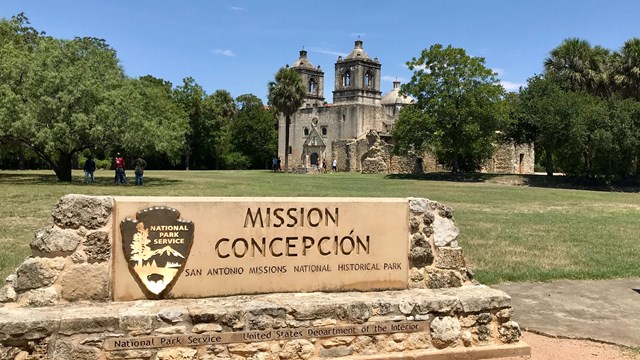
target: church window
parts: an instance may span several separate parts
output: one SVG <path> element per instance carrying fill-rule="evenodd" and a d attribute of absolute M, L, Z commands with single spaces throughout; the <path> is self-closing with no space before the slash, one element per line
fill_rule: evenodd
<path fill-rule="evenodd" d="M 289 154 L 292 154 L 292 146 L 289 146 L 288 151 Z"/>
<path fill-rule="evenodd" d="M 344 87 L 348 87 L 351 86 L 351 75 L 349 70 L 348 70 L 344 73 L 343 78 L 343 85 Z"/>
<path fill-rule="evenodd" d="M 307 136 L 309 135 L 309 129 L 305 127 L 304 130 L 304 135 Z"/>
<path fill-rule="evenodd" d="M 317 90 L 317 84 L 315 79 L 313 78 L 312 77 L 309 81 L 309 93 L 315 93 Z"/>
<path fill-rule="evenodd" d="M 328 127 L 324 126 L 321 129 L 322 135 L 325 136 L 327 135 L 327 128 Z"/>
<path fill-rule="evenodd" d="M 372 76 L 371 72 L 367 71 L 365 74 L 365 80 L 364 82 L 366 87 L 372 87 L 373 80 L 373 76 Z"/>

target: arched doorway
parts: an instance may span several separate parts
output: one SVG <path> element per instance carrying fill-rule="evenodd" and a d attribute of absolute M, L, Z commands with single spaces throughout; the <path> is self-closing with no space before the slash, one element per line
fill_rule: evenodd
<path fill-rule="evenodd" d="M 319 163 L 319 154 L 315 152 L 310 155 L 310 161 L 311 165 L 318 165 Z"/>

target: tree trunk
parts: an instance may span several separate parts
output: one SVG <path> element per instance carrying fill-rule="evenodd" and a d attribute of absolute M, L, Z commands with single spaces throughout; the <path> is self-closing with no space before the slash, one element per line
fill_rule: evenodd
<path fill-rule="evenodd" d="M 186 157 L 185 161 L 186 165 L 186 170 L 189 170 L 190 168 L 190 146 L 188 143 L 186 151 Z"/>
<path fill-rule="evenodd" d="M 553 170 L 554 170 L 552 157 L 552 153 L 550 147 L 546 147 L 545 150 L 546 170 L 547 176 L 553 176 Z"/>
<path fill-rule="evenodd" d="M 59 181 L 72 182 L 72 155 L 65 153 L 60 153 L 58 161 L 54 166 L 54 171 Z"/>
<path fill-rule="evenodd" d="M 452 172 L 453 174 L 457 174 L 459 170 L 458 158 L 458 154 L 457 151 L 454 151 L 452 158 Z"/>
<path fill-rule="evenodd" d="M 285 127 L 285 156 L 284 163 L 285 161 L 284 169 L 285 173 L 289 173 L 288 172 L 289 166 L 288 168 L 289 161 L 288 163 L 289 157 L 289 151 L 290 131 L 290 118 L 287 114 L 286 118 Z"/>

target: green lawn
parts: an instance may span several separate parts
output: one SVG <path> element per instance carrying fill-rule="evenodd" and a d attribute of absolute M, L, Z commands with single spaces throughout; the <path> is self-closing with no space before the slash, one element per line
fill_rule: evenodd
<path fill-rule="evenodd" d="M 29 254 L 29 243 L 36 229 L 51 223 L 50 213 L 60 196 L 71 193 L 102 195 L 224 196 L 264 196 L 423 197 L 442 202 L 455 208 L 455 221 L 461 232 L 459 240 L 465 251 L 467 261 L 479 281 L 486 283 L 538 280 L 632 277 L 640 276 L 640 194 L 504 185 L 525 182 L 544 184 L 544 177 L 484 176 L 475 181 L 424 180 L 410 177 L 343 173 L 299 175 L 254 171 L 149 171 L 145 172 L 146 184 L 142 187 L 113 185 L 113 171 L 98 171 L 95 185 L 83 185 L 81 172 L 74 172 L 74 183 L 68 184 L 58 183 L 51 171 L 0 171 L 0 276 L 5 277 Z"/>

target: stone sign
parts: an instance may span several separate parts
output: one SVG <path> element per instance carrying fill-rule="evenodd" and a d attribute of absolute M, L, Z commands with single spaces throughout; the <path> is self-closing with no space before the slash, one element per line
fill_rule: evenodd
<path fill-rule="evenodd" d="M 117 227 L 114 231 L 113 299 L 118 301 L 151 298 L 188 298 L 227 295 L 277 292 L 405 289 L 408 285 L 408 247 L 407 240 L 409 212 L 406 199 L 318 198 L 154 198 L 152 204 L 147 197 L 116 198 L 114 210 Z"/>

